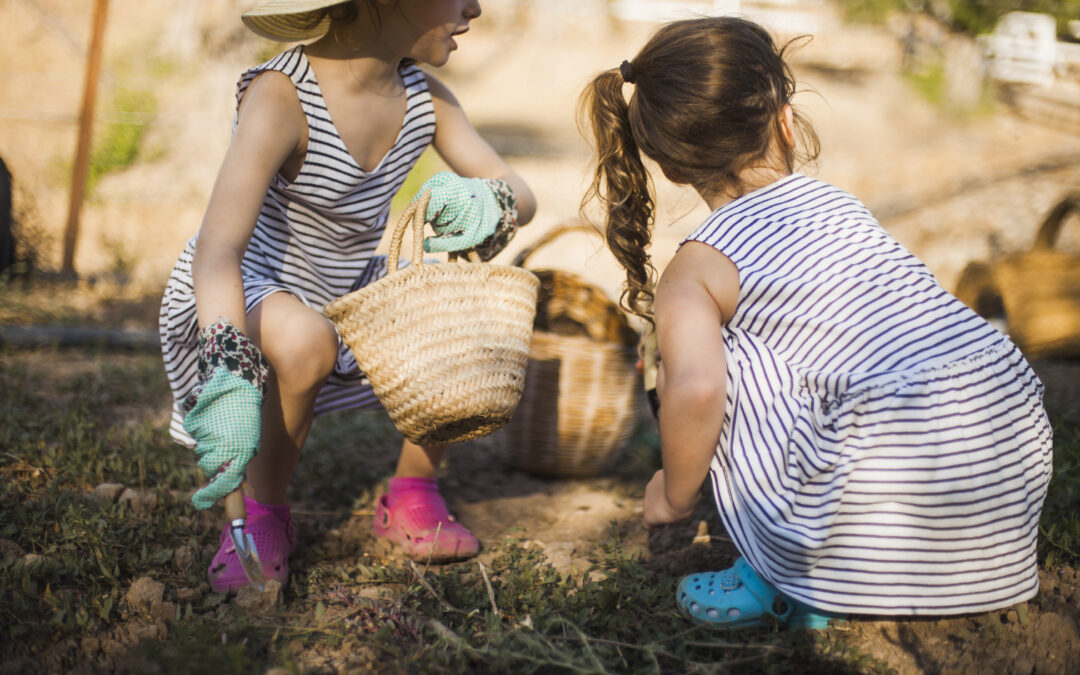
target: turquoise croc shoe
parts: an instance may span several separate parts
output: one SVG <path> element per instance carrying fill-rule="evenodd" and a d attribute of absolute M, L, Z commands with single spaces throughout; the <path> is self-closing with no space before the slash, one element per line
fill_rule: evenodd
<path fill-rule="evenodd" d="M 842 615 L 823 613 L 788 597 L 773 585 L 758 575 L 741 556 L 730 569 L 719 572 L 707 572 L 687 576 L 680 581 L 677 591 L 677 604 L 681 613 L 694 623 L 719 630 L 735 630 L 765 625 L 770 616 L 793 629 L 820 630 L 845 620 Z"/>

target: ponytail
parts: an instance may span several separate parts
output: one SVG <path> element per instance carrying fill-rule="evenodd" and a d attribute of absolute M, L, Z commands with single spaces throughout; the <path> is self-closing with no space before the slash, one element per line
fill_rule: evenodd
<path fill-rule="evenodd" d="M 605 210 L 605 238 L 609 248 L 626 271 L 627 282 L 620 298 L 620 305 L 625 310 L 652 323 L 652 302 L 656 271 L 648 254 L 654 217 L 651 183 L 632 132 L 628 106 L 622 94 L 623 77 L 617 68 L 598 75 L 583 93 L 581 109 L 595 141 L 596 165 L 591 184 L 582 203 L 582 209 L 595 198 Z"/>

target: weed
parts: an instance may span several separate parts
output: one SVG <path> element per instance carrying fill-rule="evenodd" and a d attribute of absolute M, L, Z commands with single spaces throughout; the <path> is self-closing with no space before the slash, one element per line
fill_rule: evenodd
<path fill-rule="evenodd" d="M 106 122 L 94 145 L 89 162 L 86 186 L 86 195 L 92 195 L 97 184 L 105 174 L 124 169 L 134 164 L 139 155 L 140 146 L 148 124 L 156 109 L 156 101 L 152 93 L 146 90 L 119 88 L 112 95 L 110 120 Z"/>
<path fill-rule="evenodd" d="M 1080 562 L 1080 423 L 1074 411 L 1056 411 L 1051 408 L 1051 419 L 1055 420 L 1053 474 L 1045 501 L 1040 523 L 1040 556 L 1044 565 L 1052 567 L 1064 564 L 1076 567 Z"/>

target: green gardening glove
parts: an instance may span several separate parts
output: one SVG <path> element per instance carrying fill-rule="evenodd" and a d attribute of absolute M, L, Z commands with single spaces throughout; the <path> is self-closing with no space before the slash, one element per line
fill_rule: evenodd
<path fill-rule="evenodd" d="M 199 370 L 199 383 L 184 401 L 184 428 L 196 441 L 195 452 L 199 458 L 198 465 L 211 480 L 191 497 L 197 509 L 208 508 L 241 485 L 248 462 L 258 453 L 261 430 L 261 408 L 269 372 L 269 364 L 253 342 L 227 322 L 219 322 L 205 328 L 200 335 Z"/>
<path fill-rule="evenodd" d="M 424 245 L 425 252 L 454 252 L 482 248 L 481 259 L 490 259 L 508 242 L 516 226 L 516 204 L 509 186 L 503 181 L 474 178 L 464 178 L 450 172 L 444 171 L 435 174 L 422 185 L 415 200 L 426 191 L 431 191 L 424 219 L 431 224 L 436 236 L 425 238 Z M 498 250 L 490 250 L 498 240 Z"/>

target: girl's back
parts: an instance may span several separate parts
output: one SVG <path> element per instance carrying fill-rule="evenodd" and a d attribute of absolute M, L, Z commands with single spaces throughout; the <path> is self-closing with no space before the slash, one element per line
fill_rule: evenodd
<path fill-rule="evenodd" d="M 1041 385 L 1013 344 L 940 287 L 926 268 L 886 233 L 856 199 L 831 185 L 794 173 L 718 208 L 689 238 L 721 251 L 738 268 L 738 302 L 723 331 L 727 375 L 725 418 L 712 464 L 712 484 L 727 531 L 751 564 L 788 595 L 829 611 L 874 614 L 938 614 L 991 609 L 1027 599 L 1037 587 L 1034 532 L 1050 469 L 1050 430 L 1040 405 Z M 926 595 L 922 579 L 964 577 Z"/>
<path fill-rule="evenodd" d="M 796 173 L 785 179 L 744 196 L 718 209 L 687 239 L 715 246 L 738 267 L 740 288 L 737 310 L 726 328 L 733 337 L 758 341 L 778 360 L 803 373 L 842 380 L 845 387 L 857 386 L 868 379 L 948 363 L 1005 343 L 1001 335 L 939 286 L 927 268 L 886 233 L 858 199 L 826 183 Z"/>

